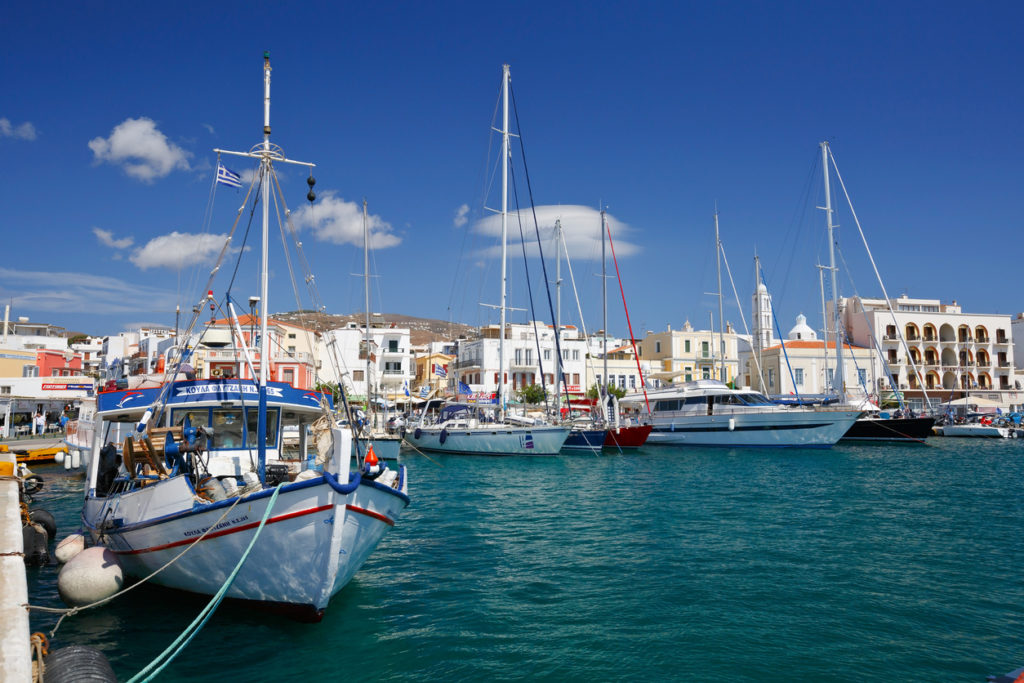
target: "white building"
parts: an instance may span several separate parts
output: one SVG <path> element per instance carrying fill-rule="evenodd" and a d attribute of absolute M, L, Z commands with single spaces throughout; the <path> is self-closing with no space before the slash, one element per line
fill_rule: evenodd
<path fill-rule="evenodd" d="M 337 383 L 339 371 L 344 386 L 354 400 L 365 400 L 369 388 L 375 396 L 379 392 L 391 398 L 403 395 L 406 382 L 410 384 L 414 376 L 414 370 L 409 328 L 398 328 L 383 323 L 370 326 L 370 349 L 366 349 L 366 329 L 353 322 L 344 327 L 327 332 L 325 346 L 320 353 L 322 360 L 319 376 L 324 381 Z M 370 362 L 370 376 L 366 375 L 368 353 Z M 339 367 L 335 369 L 335 359 Z"/>
<path fill-rule="evenodd" d="M 554 328 L 540 322 L 524 324 L 507 324 L 504 343 L 505 363 L 505 380 L 510 397 L 520 388 L 527 385 L 544 383 L 551 395 L 554 391 L 554 379 L 558 369 Z M 499 325 L 490 325 L 480 329 L 480 338 L 460 341 L 456 361 L 450 366 L 453 390 L 456 380 L 466 384 L 475 392 L 496 392 L 498 387 L 499 351 Z M 558 345 L 562 354 L 562 370 L 566 379 L 565 391 L 576 393 L 587 391 L 583 383 L 586 378 L 587 340 L 578 337 L 576 327 L 567 325 L 561 328 Z M 534 330 L 539 330 L 539 343 Z"/>
<path fill-rule="evenodd" d="M 840 303 L 841 319 L 852 343 L 869 347 L 877 343 L 881 351 L 881 358 L 876 360 L 878 389 L 890 389 L 889 372 L 898 387 L 912 404 L 922 405 L 926 394 L 929 402 L 936 403 L 970 394 L 997 401 L 1007 406 L 1021 404 L 1024 396 L 1015 383 L 1013 329 L 1010 315 L 963 313 L 956 301 L 944 305 L 937 299 L 912 299 L 905 295 L 891 300 L 892 314 L 885 299 L 841 298 Z"/>

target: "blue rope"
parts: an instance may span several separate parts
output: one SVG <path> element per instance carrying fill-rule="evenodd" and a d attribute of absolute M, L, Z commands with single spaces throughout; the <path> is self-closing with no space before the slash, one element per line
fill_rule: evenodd
<path fill-rule="evenodd" d="M 199 632 L 216 610 L 244 564 L 261 533 L 284 483 L 277 485 L 267 505 L 266 510 L 252 539 L 239 561 L 225 582 L 212 599 L 196 618 L 175 641 L 134 677 L 130 679 L 128 683 L 147 682 L 152 680 L 166 668 Z"/>

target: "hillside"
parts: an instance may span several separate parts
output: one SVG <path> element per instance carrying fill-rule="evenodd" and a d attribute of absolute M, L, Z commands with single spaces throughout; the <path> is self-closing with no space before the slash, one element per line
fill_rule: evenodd
<path fill-rule="evenodd" d="M 460 335 L 473 336 L 476 331 L 475 327 L 459 323 L 451 323 L 442 320 L 418 317 L 393 313 L 384 313 L 373 317 L 373 325 L 381 321 L 384 325 L 410 329 L 410 343 L 414 345 L 424 344 L 433 341 L 443 341 L 456 338 Z M 302 324 L 304 315 L 308 325 L 314 315 L 318 323 L 316 327 L 323 329 L 333 329 L 346 326 L 351 321 L 361 326 L 366 318 L 363 313 L 341 314 L 316 314 L 311 311 L 292 311 L 283 313 L 272 314 L 272 318 L 295 324 Z"/>

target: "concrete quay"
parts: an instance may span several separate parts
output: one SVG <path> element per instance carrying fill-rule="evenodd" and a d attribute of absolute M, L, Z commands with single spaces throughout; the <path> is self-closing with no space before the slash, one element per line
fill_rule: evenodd
<path fill-rule="evenodd" d="M 25 606 L 28 602 L 19 491 L 20 483 L 14 475 L 16 471 L 15 453 L 0 453 L 0 679 L 5 681 L 28 682 L 32 678 L 29 615 Z"/>

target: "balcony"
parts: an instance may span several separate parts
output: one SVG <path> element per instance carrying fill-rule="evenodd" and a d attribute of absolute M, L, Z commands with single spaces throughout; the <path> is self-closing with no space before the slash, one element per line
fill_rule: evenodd
<path fill-rule="evenodd" d="M 896 341 L 898 340 L 898 336 L 894 333 L 890 333 L 886 332 L 882 337 L 884 341 Z"/>
<path fill-rule="evenodd" d="M 482 367 L 480 359 L 466 359 L 464 360 L 456 361 L 450 364 L 451 369 L 458 370 L 476 368 L 480 368 Z"/>
<path fill-rule="evenodd" d="M 979 336 L 976 338 L 976 342 L 980 344 L 986 344 L 991 343 L 991 338 L 987 336 Z"/>
<path fill-rule="evenodd" d="M 385 355 L 390 354 L 397 354 L 404 355 L 407 351 L 406 349 L 397 347 L 387 347 L 381 349 L 380 353 Z"/>
<path fill-rule="evenodd" d="M 928 342 L 934 342 L 938 341 L 938 337 L 935 335 L 926 335 L 923 337 L 923 341 Z"/>
<path fill-rule="evenodd" d="M 999 345 L 1004 345 L 1009 344 L 1009 339 L 1006 337 L 1002 335 L 997 335 L 995 343 Z"/>

